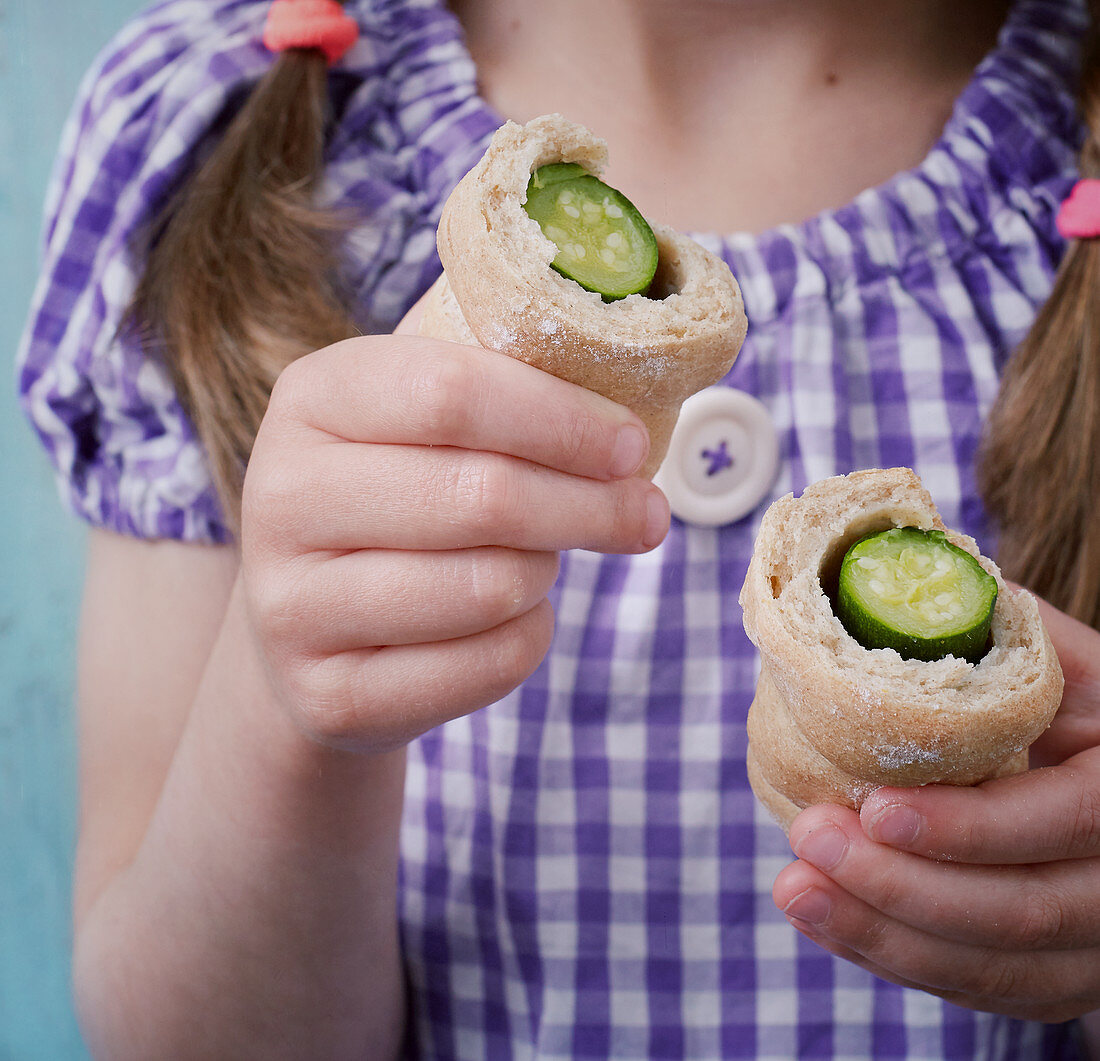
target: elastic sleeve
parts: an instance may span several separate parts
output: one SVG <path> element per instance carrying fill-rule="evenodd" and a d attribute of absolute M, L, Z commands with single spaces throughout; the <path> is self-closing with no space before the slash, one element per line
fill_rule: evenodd
<path fill-rule="evenodd" d="M 156 6 L 132 20 L 103 51 L 83 81 L 65 129 L 47 196 L 42 269 L 18 356 L 18 383 L 22 404 L 55 466 L 63 500 L 91 524 L 134 536 L 223 543 L 229 538 L 203 452 L 164 367 L 123 336 L 122 325 L 137 276 L 136 247 L 156 211 L 195 163 L 230 110 L 271 61 L 258 42 L 265 8 L 263 3 L 213 3 L 177 0 Z"/>
<path fill-rule="evenodd" d="M 136 16 L 104 51 L 85 77 L 67 124 L 47 196 L 42 269 L 18 356 L 20 400 L 56 468 L 61 494 L 73 511 L 94 525 L 145 538 L 224 543 L 231 536 L 216 498 L 205 455 L 163 364 L 149 356 L 122 327 L 140 269 L 140 247 L 153 218 L 204 157 L 273 59 L 261 42 L 267 0 L 167 0 Z M 457 32 L 443 6 L 355 0 L 345 8 L 360 23 L 361 37 L 330 73 L 331 125 L 320 201 L 354 222 L 347 238 L 346 282 L 364 331 L 389 330 L 438 269 L 409 251 L 431 230 L 434 198 L 416 189 L 411 171 L 420 158 L 402 127 L 411 111 L 431 118 L 440 110 L 403 97 L 401 85 L 417 61 L 445 71 L 457 63 Z M 434 84 L 423 89 L 447 100 L 445 111 L 457 106 Z"/>
<path fill-rule="evenodd" d="M 121 328 L 141 267 L 138 247 L 163 205 L 205 155 L 274 58 L 260 42 L 269 0 L 166 0 L 134 18 L 105 50 L 86 77 L 64 133 L 47 200 L 42 272 L 19 353 L 21 401 L 56 468 L 62 494 L 74 512 L 98 526 L 141 537 L 220 543 L 229 538 L 202 448 L 161 363 L 150 358 Z M 360 38 L 329 74 L 330 121 L 318 202 L 349 223 L 342 242 L 341 281 L 361 332 L 389 332 L 441 271 L 435 249 L 435 227 L 446 195 L 479 156 L 500 120 L 481 102 L 460 25 L 441 0 L 348 0 L 344 9 L 360 26 Z"/>

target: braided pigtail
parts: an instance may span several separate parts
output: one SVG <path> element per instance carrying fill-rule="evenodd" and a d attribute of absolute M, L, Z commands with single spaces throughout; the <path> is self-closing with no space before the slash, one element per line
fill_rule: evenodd
<path fill-rule="evenodd" d="M 1040 311 L 1031 330 L 1009 362 L 988 425 L 978 469 L 979 485 L 987 507 L 1002 531 L 998 561 L 1007 576 L 1022 583 L 1059 608 L 1100 630 L 1100 239 L 1072 240 L 1057 274 L 1051 296 Z M 1092 24 L 1085 49 L 1078 103 L 1088 131 L 1080 159 L 1081 177 L 1100 178 L 1100 0 L 1091 0 Z"/>
<path fill-rule="evenodd" d="M 338 223 L 313 205 L 311 195 L 321 169 L 327 98 L 327 60 L 319 50 L 297 48 L 282 52 L 253 91 L 210 156 L 158 218 L 129 317 L 149 345 L 158 349 L 204 446 L 228 525 L 238 531 L 243 473 L 276 377 L 291 360 L 357 332 L 334 285 Z"/>

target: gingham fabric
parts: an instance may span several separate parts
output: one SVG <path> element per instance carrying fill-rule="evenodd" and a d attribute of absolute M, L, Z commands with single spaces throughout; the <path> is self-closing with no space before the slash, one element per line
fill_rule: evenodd
<path fill-rule="evenodd" d="M 880 981 L 806 943 L 772 906 L 771 881 L 790 856 L 782 833 L 753 802 L 745 776 L 745 719 L 757 668 L 736 604 L 761 510 L 728 527 L 707 529 L 675 523 L 661 548 L 639 558 L 570 553 L 554 593 L 558 628 L 548 660 L 521 689 L 496 705 L 427 734 L 410 749 L 400 912 L 413 1008 L 410 1056 L 431 1059 L 831 1058 L 836 1059 L 1052 1059 L 1076 1057 L 1069 1030 L 972 1013 Z M 744 389 L 768 406 L 782 437 L 782 469 L 769 500 L 821 477 L 869 466 L 912 465 L 931 489 L 947 521 L 993 547 L 973 481 L 972 457 L 1006 357 L 1047 293 L 1061 248 L 1052 215 L 1072 182 L 1078 133 L 1070 91 L 1084 19 L 1081 0 L 1020 0 L 925 162 L 840 209 L 760 235 L 702 238 L 729 261 L 742 286 L 751 329 L 726 385 Z M 132 241 L 151 211 L 201 155 L 246 88 L 271 61 L 259 43 L 264 3 L 172 0 L 135 19 L 90 73 L 67 131 L 49 201 L 44 270 L 20 359 L 24 403 L 57 465 L 67 501 L 90 522 L 139 536 L 226 540 L 200 450 L 161 369 L 115 335 L 133 280 Z M 335 117 L 328 153 L 326 199 L 365 218 L 349 240 L 348 276 L 364 328 L 388 329 L 438 272 L 432 235 L 443 197 L 481 152 L 498 119 L 476 95 L 473 71 L 454 20 L 433 1 L 363 0 L 348 5 L 364 35 L 330 76 Z"/>

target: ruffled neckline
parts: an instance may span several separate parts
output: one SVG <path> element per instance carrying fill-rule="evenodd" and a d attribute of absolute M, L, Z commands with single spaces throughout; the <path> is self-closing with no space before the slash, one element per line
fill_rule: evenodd
<path fill-rule="evenodd" d="M 757 324 L 780 314 L 798 279 L 800 295 L 808 283 L 830 291 L 899 273 L 916 260 L 967 253 L 988 233 L 994 240 L 999 217 L 1005 210 L 1023 215 L 1033 228 L 1047 223 L 1072 181 L 1081 132 L 1074 96 L 1082 38 L 1089 22 L 1083 0 L 1015 0 L 992 48 L 976 67 L 933 146 L 917 165 L 859 193 L 847 203 L 758 233 L 692 232 L 697 241 L 727 258 L 741 282 L 748 315 Z M 475 69 L 457 19 L 437 0 L 375 0 L 372 17 L 408 27 L 412 16 L 414 37 L 440 33 L 449 25 L 454 47 L 449 75 L 486 127 L 495 128 L 505 121 L 478 93 Z M 427 112 L 409 108 L 402 120 L 410 144 L 426 133 Z M 471 145 L 470 164 L 477 160 L 485 140 Z"/>

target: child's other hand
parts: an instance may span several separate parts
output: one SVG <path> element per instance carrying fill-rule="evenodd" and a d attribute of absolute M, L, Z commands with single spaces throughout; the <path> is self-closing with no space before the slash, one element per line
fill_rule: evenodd
<path fill-rule="evenodd" d="M 1043 614 L 1067 677 L 1063 701 L 1055 721 L 1036 748 L 1038 762 L 1056 764 L 972 788 L 879 789 L 864 804 L 860 814 L 834 806 L 809 807 L 794 822 L 789 839 L 800 860 L 785 868 L 775 882 L 773 897 L 799 930 L 822 946 L 892 982 L 920 988 L 965 1007 L 1043 1021 L 1062 1021 L 1100 1006 L 1100 634 L 1043 604 Z"/>
<path fill-rule="evenodd" d="M 348 340 L 295 361 L 278 379 L 249 464 L 243 499 L 242 568 L 248 611 L 275 688 L 302 730 L 323 743 L 369 752 L 389 750 L 446 720 L 496 701 L 537 668 L 549 645 L 554 620 L 546 595 L 557 575 L 559 549 L 582 548 L 608 552 L 640 552 L 656 546 L 667 531 L 669 512 L 660 490 L 633 475 L 645 458 L 649 442 L 640 421 L 623 407 L 503 355 L 406 334 Z"/>

